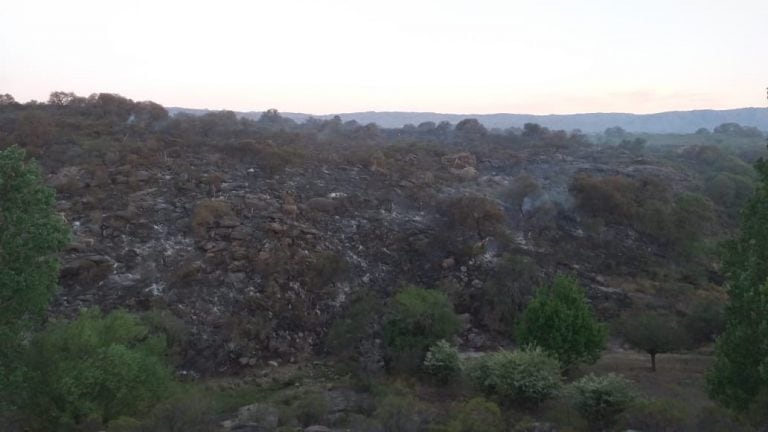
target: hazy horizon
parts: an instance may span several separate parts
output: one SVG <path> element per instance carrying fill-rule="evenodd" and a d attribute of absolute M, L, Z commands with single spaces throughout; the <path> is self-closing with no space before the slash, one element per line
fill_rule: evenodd
<path fill-rule="evenodd" d="M 728 109 L 764 106 L 768 61 L 761 44 L 768 39 L 768 2 L 743 0 L 731 2 L 680 0 L 676 1 L 614 2 L 603 0 L 575 3 L 564 0 L 508 2 L 494 1 L 406 2 L 402 0 L 387 3 L 301 0 L 269 3 L 233 2 L 215 6 L 201 3 L 173 1 L 158 4 L 144 0 L 122 5 L 91 1 L 60 2 L 33 0 L 6 5 L 0 24 L 0 92 L 12 94 L 18 101 L 46 100 L 50 91 L 61 90 L 86 95 L 95 92 L 114 92 L 136 100 L 152 100 L 166 106 L 244 111 L 277 110 L 318 115 L 366 111 L 394 111 L 466 114 L 522 113 L 526 114 L 625 113 L 641 114 L 702 109 Z"/>

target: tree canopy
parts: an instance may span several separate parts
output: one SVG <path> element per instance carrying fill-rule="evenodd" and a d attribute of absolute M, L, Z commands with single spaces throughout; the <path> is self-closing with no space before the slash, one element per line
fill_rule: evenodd
<path fill-rule="evenodd" d="M 0 152 L 0 327 L 17 326 L 42 315 L 56 286 L 58 275 L 58 260 L 55 254 L 68 243 L 68 229 L 63 220 L 54 210 L 54 192 L 43 184 L 40 171 L 36 163 L 25 159 L 23 150 L 13 147 Z"/>
<path fill-rule="evenodd" d="M 58 260 L 55 254 L 68 243 L 68 229 L 62 219 L 54 210 L 54 193 L 42 183 L 40 170 L 35 162 L 27 160 L 23 151 L 15 147 L 0 151 L 0 408 L 21 380 L 22 366 L 17 364 L 23 334 L 39 322 L 54 291 L 58 277 Z"/>
<path fill-rule="evenodd" d="M 413 287 L 408 287 L 395 296 L 389 308 L 384 327 L 384 335 L 394 366 L 409 369 L 414 369 L 419 366 L 430 346 L 443 339 L 450 339 L 457 334 L 460 329 L 460 321 L 447 297 L 442 292 Z"/>
<path fill-rule="evenodd" d="M 768 388 L 768 161 L 760 159 L 754 166 L 759 175 L 760 182 L 753 195 L 747 202 L 742 213 L 741 234 L 724 244 L 723 266 L 728 282 L 729 303 L 726 308 L 726 328 L 716 344 L 716 361 L 708 377 L 710 395 L 727 407 L 743 410 L 748 408 L 758 394 Z"/>
<path fill-rule="evenodd" d="M 539 346 L 554 355 L 566 369 L 580 362 L 596 362 L 605 344 L 606 330 L 596 319 L 591 308 L 587 303 L 584 291 L 573 277 L 558 276 L 552 285 L 539 290 L 534 300 L 529 304 L 520 320 L 517 333 L 518 343 L 525 345 L 530 344 Z"/>
<path fill-rule="evenodd" d="M 688 345 L 687 335 L 674 319 L 668 315 L 659 313 L 650 312 L 627 316 L 621 323 L 621 332 L 627 342 L 634 347 L 647 353 L 651 358 L 651 370 L 656 372 L 656 354 L 665 353 L 684 348 Z"/>

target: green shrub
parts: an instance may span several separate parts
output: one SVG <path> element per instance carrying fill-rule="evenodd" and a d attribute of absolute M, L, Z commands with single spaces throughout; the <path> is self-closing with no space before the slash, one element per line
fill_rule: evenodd
<path fill-rule="evenodd" d="M 683 403 L 673 400 L 642 400 L 635 403 L 622 414 L 619 423 L 622 430 L 626 429 L 655 431 L 662 432 L 685 432 L 688 428 L 688 423 L 690 415 L 688 409 Z"/>
<path fill-rule="evenodd" d="M 26 392 L 22 396 L 20 407 L 25 424 L 29 429 L 58 430 L 71 430 L 90 418 L 97 418 L 104 424 L 121 416 L 139 413 L 149 409 L 168 392 L 171 381 L 171 372 L 164 360 L 166 346 L 165 337 L 150 335 L 146 327 L 141 325 L 138 318 L 122 311 L 115 311 L 103 318 L 98 310 L 92 309 L 84 312 L 75 321 L 55 323 L 33 337 L 25 357 L 26 373 Z"/>
<path fill-rule="evenodd" d="M 447 432 L 500 432 L 504 430 L 504 424 L 499 407 L 494 403 L 483 398 L 475 398 L 460 406 L 457 413 L 452 421 L 441 430 Z"/>
<path fill-rule="evenodd" d="M 444 294 L 434 290 L 429 290 L 413 287 L 407 287 L 395 296 L 387 311 L 387 317 L 384 324 L 384 336 L 390 359 L 390 365 L 398 369 L 415 370 L 420 366 L 429 347 L 442 339 L 449 339 L 457 334 L 461 326 L 459 318 L 455 313 L 451 304 Z"/>
<path fill-rule="evenodd" d="M 629 381 L 619 375 L 611 374 L 600 376 L 592 374 L 586 376 L 571 384 L 568 390 L 568 394 L 579 413 L 596 429 L 612 426 L 616 421 L 619 414 L 626 410 L 635 400 L 636 396 Z"/>
<path fill-rule="evenodd" d="M 534 300 L 529 304 L 520 320 L 517 333 L 518 343 L 526 345 L 531 344 L 539 346 L 556 357 L 564 367 L 568 368 L 580 362 L 593 362 L 597 360 L 604 346 L 607 333 L 605 327 L 598 323 L 582 289 L 574 278 L 559 275 L 551 286 L 539 290 Z"/>
<path fill-rule="evenodd" d="M 535 406 L 554 395 L 561 385 L 560 365 L 557 361 L 539 348 L 530 348 L 513 352 L 501 351 L 483 356 L 468 362 L 466 368 L 468 377 L 479 390 L 488 396 L 496 396 L 503 401 L 524 406 Z"/>
<path fill-rule="evenodd" d="M 734 432 L 754 432 L 755 429 L 749 426 L 745 420 L 733 412 L 719 405 L 714 405 L 703 408 L 696 418 L 695 432 L 719 432 L 723 431 Z"/>
<path fill-rule="evenodd" d="M 455 347 L 451 346 L 447 341 L 441 340 L 432 346 L 427 353 L 423 365 L 424 369 L 428 375 L 432 377 L 439 383 L 446 384 L 452 381 L 460 375 L 461 369 L 458 353 Z"/>
<path fill-rule="evenodd" d="M 292 404 L 291 409 L 292 413 L 302 426 L 306 427 L 314 424 L 318 424 L 323 422 L 329 410 L 329 404 L 328 400 L 324 394 L 317 392 L 310 392 Z"/>
<path fill-rule="evenodd" d="M 385 397 L 377 404 L 377 408 L 374 414 L 374 418 L 382 424 L 384 432 L 418 432 L 423 430 L 430 421 L 432 416 L 426 406 L 408 394 L 390 394 Z"/>
<path fill-rule="evenodd" d="M 326 347 L 339 361 L 339 365 L 355 374 L 362 384 L 367 386 L 373 378 L 382 373 L 384 369 L 383 349 L 378 341 L 382 317 L 381 304 L 383 300 L 367 292 L 363 292 L 353 297 L 338 318 L 332 322 L 325 340 Z"/>

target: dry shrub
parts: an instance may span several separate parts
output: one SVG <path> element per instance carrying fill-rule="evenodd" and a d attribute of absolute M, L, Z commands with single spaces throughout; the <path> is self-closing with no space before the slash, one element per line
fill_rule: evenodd
<path fill-rule="evenodd" d="M 475 195 L 466 195 L 452 198 L 444 205 L 444 213 L 448 220 L 450 225 L 457 228 L 476 233 L 479 239 L 481 240 L 488 236 L 493 234 L 496 230 L 506 219 L 504 211 L 499 204 L 495 201 L 486 197 Z"/>
<path fill-rule="evenodd" d="M 217 199 L 206 199 L 200 201 L 195 208 L 191 222 L 193 232 L 198 239 L 205 239 L 207 236 L 207 230 L 215 221 L 225 217 L 235 216 L 231 205 L 228 201 Z"/>

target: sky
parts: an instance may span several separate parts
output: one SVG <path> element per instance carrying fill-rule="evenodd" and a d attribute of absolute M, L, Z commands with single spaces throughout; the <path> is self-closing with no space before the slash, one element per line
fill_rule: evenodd
<path fill-rule="evenodd" d="M 0 93 L 11 93 L 18 101 L 46 100 L 51 90 L 72 91 L 80 95 L 102 92 L 118 93 L 135 100 L 152 100 L 167 106 L 248 111 L 275 108 L 281 111 L 319 114 L 361 111 L 430 111 L 448 113 L 507 113 L 559 114 L 583 112 L 625 112 L 642 113 L 695 109 L 721 109 L 765 105 L 768 82 L 768 0 L 306 0 L 236 1 L 154 0 L 150 1 L 6 0 L 0 10 Z"/>

